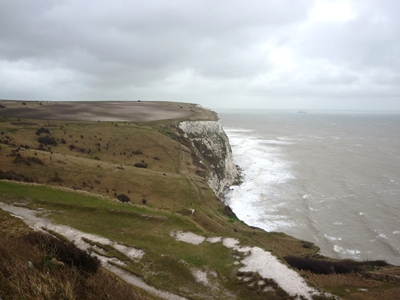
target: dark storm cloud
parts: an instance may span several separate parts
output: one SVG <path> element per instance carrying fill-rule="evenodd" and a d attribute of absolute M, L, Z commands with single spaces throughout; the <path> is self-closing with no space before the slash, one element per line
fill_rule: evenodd
<path fill-rule="evenodd" d="M 399 96 L 399 39 L 399 4 L 394 1 L 289 1 L 197 1 L 191 0 L 147 1 L 9 1 L 0 1 L 0 98 L 49 99 L 153 99 L 197 102 L 211 107 L 236 106 L 283 107 L 315 105 L 319 102 L 321 107 L 336 106 L 338 95 L 356 99 L 361 95 L 376 97 L 383 95 Z M 324 14 L 324 4 L 349 7 L 348 18 L 336 20 L 313 19 Z"/>

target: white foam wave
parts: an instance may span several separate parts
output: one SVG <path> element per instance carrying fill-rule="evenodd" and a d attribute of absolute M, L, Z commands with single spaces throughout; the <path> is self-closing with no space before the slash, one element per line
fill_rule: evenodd
<path fill-rule="evenodd" d="M 277 140 L 290 141 L 301 141 L 304 139 L 291 137 L 283 136 L 278 137 L 276 138 Z"/>
<path fill-rule="evenodd" d="M 359 256 L 360 252 L 359 250 L 355 249 L 346 249 L 338 245 L 334 245 L 334 251 L 341 254 L 345 256 L 351 256 L 357 258 Z"/>
<path fill-rule="evenodd" d="M 230 128 L 228 126 L 228 128 L 224 127 L 224 131 L 228 134 L 228 133 L 232 134 L 230 133 L 244 133 L 253 132 L 253 130 L 247 129 Z"/>
<path fill-rule="evenodd" d="M 294 143 L 294 142 L 283 140 L 263 140 L 262 143 L 264 143 L 268 145 L 293 145 Z"/>
<path fill-rule="evenodd" d="M 343 239 L 340 237 L 336 237 L 330 236 L 326 234 L 324 234 L 324 237 L 332 241 L 339 241 Z"/>
<path fill-rule="evenodd" d="M 386 239 L 388 239 L 386 235 L 382 233 L 381 232 L 378 236 L 381 238 Z"/>
<path fill-rule="evenodd" d="M 293 222 L 289 221 L 286 215 L 280 212 L 285 205 L 280 199 L 280 193 L 284 190 L 282 185 L 293 178 L 289 163 L 281 158 L 281 150 L 279 146 L 289 145 L 291 142 L 266 139 L 261 139 L 252 135 L 232 129 L 226 131 L 230 141 L 235 161 L 244 171 L 244 183 L 239 186 L 232 187 L 226 197 L 226 202 L 240 219 L 250 225 L 259 227 L 269 231 L 277 230 L 284 227 L 293 226 Z"/>

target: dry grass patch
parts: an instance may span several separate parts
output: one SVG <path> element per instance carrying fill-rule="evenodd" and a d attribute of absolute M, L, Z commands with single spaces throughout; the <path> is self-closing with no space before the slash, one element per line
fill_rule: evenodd
<path fill-rule="evenodd" d="M 74 264 L 69 264 L 67 259 L 64 263 L 56 258 L 57 252 L 62 250 L 64 257 L 73 257 L 77 250 L 73 245 L 66 247 L 45 242 L 55 239 L 49 235 L 35 233 L 31 231 L 17 219 L 10 216 L 6 212 L 0 211 L 0 220 L 1 228 L 7 227 L 7 233 L 0 234 L 0 298 L 5 299 L 103 299 L 155 299 L 142 292 L 134 289 L 106 271 L 98 269 L 88 272 Z"/>

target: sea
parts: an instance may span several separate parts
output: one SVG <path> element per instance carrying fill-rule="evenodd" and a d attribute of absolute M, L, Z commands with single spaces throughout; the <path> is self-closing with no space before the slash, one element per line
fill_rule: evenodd
<path fill-rule="evenodd" d="M 302 240 L 313 242 L 321 249 L 320 254 L 335 258 L 349 258 L 359 260 L 383 260 L 395 265 L 400 265 L 400 113 L 349 111 L 336 111 L 248 110 L 217 110 L 222 124 L 229 138 L 235 162 L 243 171 L 243 183 L 238 186 L 232 186 L 224 199 L 240 219 L 249 225 L 258 227 L 267 231 L 282 232 Z"/>

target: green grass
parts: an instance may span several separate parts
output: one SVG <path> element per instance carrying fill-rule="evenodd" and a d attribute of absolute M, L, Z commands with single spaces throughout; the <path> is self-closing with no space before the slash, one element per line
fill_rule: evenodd
<path fill-rule="evenodd" d="M 4 126 L 5 135 L 12 137 L 12 144 L 18 145 L 29 145 L 29 150 L 21 149 L 19 153 L 24 157 L 37 157 L 43 161 L 43 165 L 32 164 L 31 166 L 13 163 L 14 158 L 7 156 L 15 147 L 10 145 L 2 145 L 0 160 L 1 170 L 6 171 L 11 170 L 19 174 L 32 174 L 40 183 L 52 185 L 61 185 L 76 189 L 86 190 L 98 194 L 114 197 L 114 193 L 127 193 L 134 203 L 140 204 L 144 197 L 147 201 L 147 205 L 172 211 L 180 209 L 190 203 L 196 202 L 198 192 L 191 187 L 182 171 L 187 169 L 187 165 L 181 165 L 181 159 L 180 144 L 176 141 L 149 126 L 132 123 L 119 122 L 117 128 L 114 122 L 89 123 L 52 121 L 47 124 L 38 124 L 30 126 L 9 124 Z M 65 144 L 59 142 L 57 146 L 52 146 L 50 151 L 35 150 L 38 146 L 36 131 L 41 126 L 48 128 L 52 137 L 59 141 L 64 138 Z M 135 168 L 133 165 L 142 161 L 148 165 L 147 169 Z M 63 181 L 57 182 L 53 181 L 56 172 Z M 139 149 L 143 154 L 136 155 L 131 153 Z M 71 144 L 75 146 L 75 150 L 68 149 Z M 86 152 L 76 151 L 80 148 Z M 159 126 L 164 122 L 158 121 Z M 163 121 L 167 124 L 172 121 Z"/>
<path fill-rule="evenodd" d="M 53 218 L 71 223 L 71 225 L 83 227 L 101 232 L 108 228 L 110 232 L 115 232 L 110 224 L 103 224 L 105 220 L 114 220 L 113 222 L 127 228 L 135 226 L 137 232 L 149 226 L 151 227 L 145 231 L 150 232 L 154 231 L 160 233 L 160 226 L 167 229 L 165 231 L 181 228 L 187 230 L 198 230 L 191 219 L 180 215 L 163 211 L 142 205 L 125 204 L 116 200 L 104 199 L 84 193 L 67 191 L 43 186 L 23 185 L 15 185 L 11 183 L 2 182 L 0 186 L 0 192 L 9 195 L 11 201 L 18 199 L 23 202 L 25 198 L 30 198 L 34 200 L 30 205 L 33 207 L 43 207 L 50 210 L 55 210 Z M 158 218 L 151 219 L 146 215 L 154 215 Z M 98 223 L 102 226 L 97 229 L 95 225 L 89 225 Z M 147 198 L 149 202 L 152 198 Z M 71 214 L 74 218 L 69 218 Z M 167 216 L 163 220 L 162 216 Z M 149 225 L 154 223 L 154 227 Z M 184 195 L 182 198 L 187 199 Z M 7 201 L 7 197 L 3 200 Z M 138 227 L 141 224 L 145 225 Z"/>
<path fill-rule="evenodd" d="M 202 232 L 190 218 L 184 216 L 142 206 L 133 205 L 105 199 L 79 192 L 62 190 L 44 186 L 20 184 L 0 181 L 0 201 L 7 202 L 26 202 L 26 206 L 33 208 L 42 208 L 52 212 L 46 217 L 54 222 L 67 225 L 88 233 L 101 235 L 114 241 L 144 250 L 145 255 L 141 262 L 130 262 L 126 268 L 143 277 L 148 283 L 181 294 L 188 290 L 197 295 L 194 299 L 201 299 L 201 294 L 208 292 L 206 286 L 195 282 L 190 269 L 215 270 L 221 276 L 214 280 L 219 284 L 221 289 L 236 290 L 235 275 L 238 266 L 234 265 L 232 250 L 225 247 L 220 243 L 213 244 L 206 242 L 199 245 L 194 245 L 176 240 L 170 236 L 171 231 L 181 230 L 193 232 L 208 237 L 208 232 Z M 118 253 L 109 247 L 105 247 L 99 246 L 106 250 L 108 256 L 120 257 Z M 171 278 L 175 279 L 171 283 Z"/>
<path fill-rule="evenodd" d="M 67 191 L 43 186 L 18 184 L 0 181 L 0 201 L 7 202 L 20 202 L 30 200 L 26 205 L 32 208 L 42 208 L 52 212 L 47 217 L 54 222 L 67 225 L 88 233 L 101 235 L 114 241 L 139 248 L 145 251 L 144 260 L 151 264 L 143 264 L 132 262 L 130 266 L 134 272 L 144 277 L 151 284 L 180 293 L 183 286 L 188 287 L 193 286 L 193 276 L 184 276 L 181 274 L 190 274 L 190 268 L 203 268 L 212 270 L 216 269 L 221 274 L 232 274 L 234 260 L 230 254 L 230 250 L 219 243 L 215 244 L 205 243 L 198 245 L 194 245 L 178 241 L 170 236 L 170 232 L 178 230 L 189 231 L 204 235 L 189 218 L 179 215 L 140 206 L 131 205 L 109 200 L 78 192 Z M 118 253 L 107 248 L 108 255 L 118 257 Z M 178 279 L 175 287 L 170 281 L 171 276 Z M 205 288 L 200 284 L 195 289 L 200 293 Z"/>

